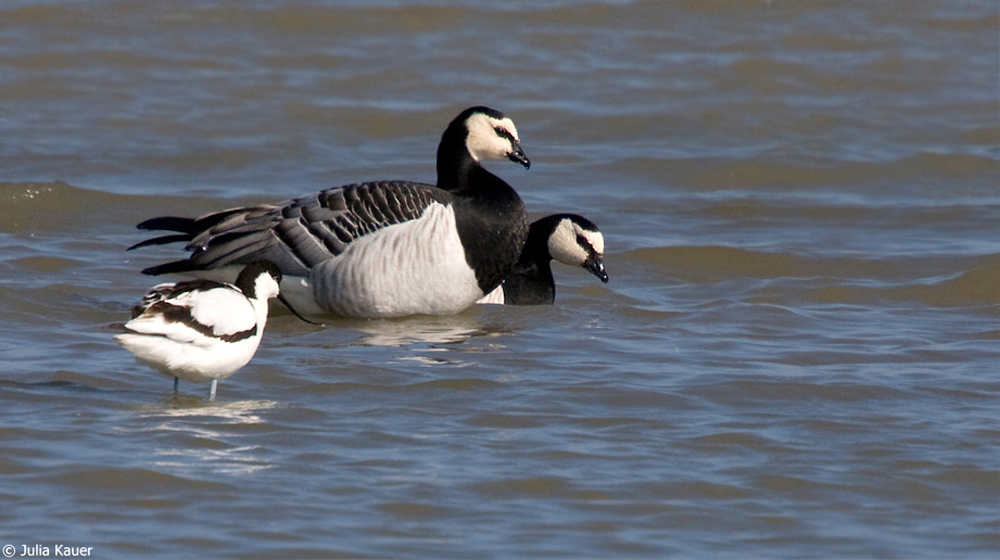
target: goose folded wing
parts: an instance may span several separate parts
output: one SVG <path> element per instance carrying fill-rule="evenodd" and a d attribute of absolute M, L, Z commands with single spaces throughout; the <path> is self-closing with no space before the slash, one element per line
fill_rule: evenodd
<path fill-rule="evenodd" d="M 419 218 L 432 202 L 451 203 L 450 193 L 431 185 L 392 181 L 348 185 L 326 190 L 277 205 L 266 205 L 225 211 L 199 218 L 182 225 L 172 224 L 174 232 L 182 227 L 190 240 L 186 247 L 193 252 L 188 260 L 169 263 L 148 270 L 153 274 L 211 269 L 248 264 L 256 260 L 265 259 L 276 263 L 286 275 L 306 276 L 312 267 L 341 253 L 356 239 L 376 232 L 386 227 Z"/>

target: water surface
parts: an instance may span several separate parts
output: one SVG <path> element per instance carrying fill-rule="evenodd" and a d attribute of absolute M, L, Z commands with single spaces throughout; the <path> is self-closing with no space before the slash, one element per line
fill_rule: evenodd
<path fill-rule="evenodd" d="M 928 0 L 861 2 L 510 2 L 490 7 L 478 2 L 181 2 L 14 0 L 0 6 L 0 444 L 1 544 L 93 546 L 98 558 L 557 557 L 992 557 L 1000 553 L 1000 383 L 996 374 L 1000 348 L 1000 16 L 993 2 Z M 435 145 L 448 120 L 474 103 L 497 107 L 516 120 L 532 170 L 497 162 L 490 167 L 519 190 L 533 217 L 561 211 L 583 213 L 605 231 L 610 284 L 558 264 L 555 307 L 476 307 L 456 316 L 375 321 L 337 320 L 318 330 L 276 309 L 254 362 L 220 385 L 219 401 L 207 403 L 207 385 L 184 384 L 175 396 L 169 379 L 137 363 L 110 336 L 154 280 L 137 271 L 181 254 L 170 246 L 125 253 L 142 235 L 133 225 L 160 214 L 197 215 L 238 205 L 276 201 L 344 183 L 391 177 L 433 182 Z"/>

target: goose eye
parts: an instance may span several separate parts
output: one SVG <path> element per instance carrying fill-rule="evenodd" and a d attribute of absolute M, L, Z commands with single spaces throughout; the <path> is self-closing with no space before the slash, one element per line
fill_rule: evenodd
<path fill-rule="evenodd" d="M 513 136 L 504 128 L 497 125 L 494 129 L 496 134 L 501 137 L 509 140 L 513 140 Z"/>

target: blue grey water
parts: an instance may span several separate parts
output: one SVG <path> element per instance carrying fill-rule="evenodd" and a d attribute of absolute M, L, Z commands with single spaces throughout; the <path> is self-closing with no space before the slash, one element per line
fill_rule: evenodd
<path fill-rule="evenodd" d="M 89 546 L 96 558 L 269 558 L 772 557 L 997 558 L 1000 549 L 1000 12 L 993 0 L 790 1 L 515 1 L 489 4 L 472 0 L 276 1 L 6 0 L 0 8 L 0 436 L 0 546 Z M 519 190 L 532 216 L 580 212 L 606 233 L 609 283 L 558 264 L 554 307 L 476 307 L 456 316 L 373 321 L 335 320 L 317 329 L 276 308 L 256 358 L 207 400 L 207 385 L 183 384 L 175 397 L 169 379 L 137 363 L 110 338 L 144 292 L 157 281 L 138 271 L 183 254 L 178 246 L 124 252 L 144 237 L 134 224 L 165 213 L 192 216 L 244 204 L 273 202 L 347 182 L 391 178 L 433 181 L 435 145 L 446 123 L 466 105 L 497 107 L 515 120 L 533 168 L 497 163 L 490 168 Z"/>

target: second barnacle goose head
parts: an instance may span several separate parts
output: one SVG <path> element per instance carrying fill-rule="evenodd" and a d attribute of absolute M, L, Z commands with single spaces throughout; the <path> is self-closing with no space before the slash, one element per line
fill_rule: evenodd
<path fill-rule="evenodd" d="M 582 266 L 604 282 L 608 282 L 608 277 L 603 263 L 604 241 L 603 236 L 595 224 L 579 215 L 567 214 L 550 216 L 549 224 L 552 229 L 548 235 L 547 248 L 551 257 L 560 262 L 573 266 Z"/>

